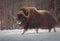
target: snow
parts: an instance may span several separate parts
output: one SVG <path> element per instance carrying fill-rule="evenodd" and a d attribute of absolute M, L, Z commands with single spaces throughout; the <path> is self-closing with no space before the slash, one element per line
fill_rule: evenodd
<path fill-rule="evenodd" d="M 57 32 L 53 32 L 53 29 L 52 32 L 48 32 L 48 30 L 44 30 L 40 29 L 38 34 L 37 35 L 34 29 L 30 30 L 29 30 L 23 35 L 20 34 L 23 32 L 23 29 L 21 30 L 16 29 L 12 30 L 0 30 L 0 41 L 60 41 L 60 28 L 56 28 Z"/>

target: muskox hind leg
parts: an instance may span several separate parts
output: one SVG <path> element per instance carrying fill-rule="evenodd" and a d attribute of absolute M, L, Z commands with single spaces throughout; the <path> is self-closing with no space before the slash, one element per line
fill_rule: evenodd
<path fill-rule="evenodd" d="M 37 34 L 38 32 L 38 28 L 35 28 L 36 32 Z"/>
<path fill-rule="evenodd" d="M 50 25 L 48 25 L 49 32 L 51 32 L 52 26 Z"/>
<path fill-rule="evenodd" d="M 53 28 L 55 33 L 56 31 L 55 27 L 51 26 L 49 26 L 49 31 L 50 33 L 52 28 Z"/>
<path fill-rule="evenodd" d="M 56 32 L 56 28 L 54 27 L 53 26 L 54 32 Z M 49 29 L 49 32 L 51 32 L 51 29 L 53 28 Z"/>
<path fill-rule="evenodd" d="M 51 29 L 49 29 L 49 32 L 51 32 Z"/>
<path fill-rule="evenodd" d="M 54 26 L 54 32 L 56 32 L 56 28 Z"/>

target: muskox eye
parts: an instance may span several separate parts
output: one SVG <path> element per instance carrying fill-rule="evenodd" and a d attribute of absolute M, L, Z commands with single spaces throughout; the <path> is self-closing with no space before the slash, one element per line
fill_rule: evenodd
<path fill-rule="evenodd" d="M 20 14 L 17 14 L 18 17 L 22 17 L 24 15 Z"/>
<path fill-rule="evenodd" d="M 21 14 L 17 14 L 17 20 L 20 20 L 21 19 L 23 15 Z"/>

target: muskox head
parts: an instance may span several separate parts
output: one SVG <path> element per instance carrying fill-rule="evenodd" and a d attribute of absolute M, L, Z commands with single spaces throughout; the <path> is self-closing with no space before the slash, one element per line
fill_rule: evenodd
<path fill-rule="evenodd" d="M 18 24 L 19 24 L 23 23 L 23 25 L 25 21 L 26 23 L 26 17 L 23 11 L 22 10 L 18 12 L 20 13 L 17 14 L 17 18 Z"/>
<path fill-rule="evenodd" d="M 24 7 L 26 8 L 21 8 L 18 13 L 17 16 L 17 22 L 18 20 L 21 24 L 22 21 L 22 23 L 26 23 L 28 19 L 32 13 L 36 8 L 32 7 Z"/>
<path fill-rule="evenodd" d="M 24 8 L 20 9 L 17 15 L 17 20 L 19 25 L 20 24 L 25 25 L 27 21 L 29 14 L 29 13 L 28 9 Z"/>

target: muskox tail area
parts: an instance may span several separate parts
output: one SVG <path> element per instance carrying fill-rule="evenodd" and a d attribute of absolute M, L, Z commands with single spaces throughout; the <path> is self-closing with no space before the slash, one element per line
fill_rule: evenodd
<path fill-rule="evenodd" d="M 57 18 L 53 16 L 53 23 L 52 21 L 53 26 L 57 26 L 59 22 L 58 22 Z"/>
<path fill-rule="evenodd" d="M 53 28 L 54 32 L 56 32 L 56 28 L 58 24 L 58 21 L 56 17 L 55 16 L 51 16 L 50 20 L 51 22 L 50 21 L 49 25 L 50 23 L 49 28 Z M 51 32 L 51 29 L 49 29 L 49 32 Z"/>

